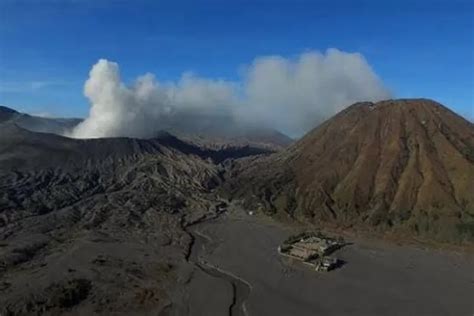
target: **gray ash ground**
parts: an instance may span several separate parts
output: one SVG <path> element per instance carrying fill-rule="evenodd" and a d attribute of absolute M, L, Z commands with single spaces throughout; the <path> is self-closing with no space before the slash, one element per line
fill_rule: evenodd
<path fill-rule="evenodd" d="M 341 315 L 395 315 L 402 314 L 431 315 L 470 315 L 474 310 L 474 260 L 470 255 L 421 250 L 417 248 L 373 244 L 362 241 L 342 249 L 338 256 L 348 263 L 339 270 L 323 275 L 294 263 L 284 261 L 276 251 L 278 244 L 294 231 L 259 214 L 250 216 L 236 204 L 223 200 L 217 193 L 230 159 L 267 152 L 249 147 L 233 147 L 217 150 L 187 144 L 169 135 L 164 135 L 152 140 L 118 139 L 74 140 L 48 134 L 31 133 L 15 126 L 0 126 L 0 315 Z"/>
<path fill-rule="evenodd" d="M 336 251 L 335 255 L 347 263 L 341 267 L 328 273 L 317 272 L 298 261 L 278 255 L 277 247 L 283 240 L 301 229 L 282 224 L 259 214 L 251 216 L 237 205 L 233 205 L 227 213 L 214 222 L 199 224 L 194 228 L 207 238 L 206 247 L 200 254 L 203 260 L 243 281 L 250 286 L 249 295 L 242 298 L 247 315 L 430 315 L 470 315 L 474 310 L 474 255 L 449 251 L 437 251 L 410 245 L 397 245 L 354 237 L 351 244 Z M 226 315 L 226 306 L 220 306 L 220 302 L 230 302 L 234 292 L 227 290 L 221 279 L 207 280 L 200 276 L 191 282 L 189 305 L 195 312 L 190 315 Z M 210 284 L 215 284 L 215 289 L 203 292 L 202 288 L 211 289 Z"/>

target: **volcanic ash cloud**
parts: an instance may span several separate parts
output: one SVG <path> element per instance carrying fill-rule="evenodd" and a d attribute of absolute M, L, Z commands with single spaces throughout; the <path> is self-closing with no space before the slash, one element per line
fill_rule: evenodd
<path fill-rule="evenodd" d="M 257 58 L 245 71 L 242 79 L 238 82 L 202 78 L 186 72 L 177 82 L 158 82 L 152 74 L 146 74 L 136 79 L 134 83 L 128 86 L 122 82 L 118 64 L 102 59 L 93 66 L 84 87 L 84 93 L 91 105 L 88 117 L 67 136 L 79 138 L 112 137 L 122 136 L 133 137 L 153 137 L 171 118 L 184 114 L 189 115 L 195 114 L 214 116 L 228 116 L 244 123 L 256 124 L 274 128 L 293 136 L 301 135 L 323 120 L 356 101 L 374 101 L 389 98 L 390 94 L 363 56 L 357 53 L 349 53 L 330 48 L 325 54 L 314 52 L 305 53 L 293 59 L 284 58 L 280 56 L 270 56 Z"/>

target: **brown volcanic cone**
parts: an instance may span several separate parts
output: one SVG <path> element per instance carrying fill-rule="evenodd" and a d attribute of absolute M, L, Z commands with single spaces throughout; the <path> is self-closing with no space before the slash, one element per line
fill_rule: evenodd
<path fill-rule="evenodd" d="M 342 225 L 373 226 L 393 230 L 401 230 L 446 240 L 472 239 L 474 234 L 474 125 L 436 102 L 423 99 L 408 100 L 393 100 L 376 103 L 356 103 L 312 131 L 285 151 L 263 158 L 243 161 L 234 167 L 227 189 L 253 206 L 260 204 L 268 212 L 286 212 L 295 218 L 334 222 Z"/>

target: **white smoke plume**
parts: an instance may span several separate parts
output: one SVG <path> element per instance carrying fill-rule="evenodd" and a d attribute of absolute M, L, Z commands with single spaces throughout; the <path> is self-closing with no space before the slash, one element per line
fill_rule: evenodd
<path fill-rule="evenodd" d="M 186 73 L 175 83 L 160 83 L 150 74 L 139 77 L 133 85 L 127 86 L 121 81 L 118 64 L 102 59 L 93 67 L 89 78 L 85 84 L 84 92 L 91 105 L 89 116 L 71 132 L 70 137 L 83 138 L 126 136 L 133 137 L 151 137 L 171 120 L 181 114 L 190 115 L 194 114 L 214 116 L 219 115 L 229 116 L 240 122 L 257 124 L 275 128 L 292 136 L 300 136 L 321 121 L 354 102 L 370 100 L 374 101 L 389 98 L 390 94 L 361 54 L 343 52 L 336 49 L 329 49 L 325 54 L 314 52 L 304 53 L 294 60 L 276 56 L 257 58 L 246 70 L 241 82 L 234 82 L 201 78 Z"/>
<path fill-rule="evenodd" d="M 278 56 L 258 58 L 248 70 L 245 87 L 245 105 L 239 113 L 245 118 L 249 119 L 253 118 L 264 123 L 270 122 L 281 130 L 291 135 L 300 135 L 314 127 L 323 120 L 333 115 L 344 108 L 358 101 L 375 101 L 389 98 L 390 94 L 366 61 L 363 56 L 357 53 L 348 53 L 333 49 L 329 49 L 325 55 L 318 52 L 304 53 L 295 60 L 290 60 Z"/>
<path fill-rule="evenodd" d="M 136 137 L 151 137 L 163 127 L 159 125 L 177 113 L 199 111 L 209 112 L 226 111 L 231 105 L 234 95 L 234 91 L 231 84 L 220 81 L 213 81 L 195 77 L 190 74 L 184 74 L 178 83 L 161 84 L 155 80 L 154 76 L 149 74 L 139 77 L 133 85 L 128 87 L 121 81 L 118 64 L 102 59 L 91 69 L 89 79 L 85 82 L 84 94 L 90 100 L 91 106 L 89 116 L 73 130 L 70 136 L 78 138 L 113 137 L 121 136 Z"/>

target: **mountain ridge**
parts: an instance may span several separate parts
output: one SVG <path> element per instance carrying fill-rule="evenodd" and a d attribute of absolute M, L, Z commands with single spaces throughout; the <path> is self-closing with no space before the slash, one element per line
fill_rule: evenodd
<path fill-rule="evenodd" d="M 150 135 L 141 139 L 153 138 L 163 132 L 167 132 L 176 136 L 190 143 L 211 148 L 218 149 L 230 145 L 235 147 L 240 146 L 260 147 L 266 150 L 279 150 L 287 146 L 293 142 L 293 139 L 282 133 L 274 129 L 242 123 L 235 120 L 229 116 L 221 116 L 217 115 L 211 116 L 206 114 L 192 113 L 185 114 L 181 113 L 177 113 L 166 120 L 156 122 L 161 126 L 160 130 L 156 132 L 156 135 Z M 64 136 L 70 136 L 72 129 L 83 121 L 83 119 L 77 118 L 48 118 L 40 117 L 19 112 L 9 107 L 0 106 L 0 123 L 14 123 L 21 127 L 34 132 L 47 133 L 51 133 Z M 115 138 L 126 137 L 126 136 L 116 136 Z"/>

